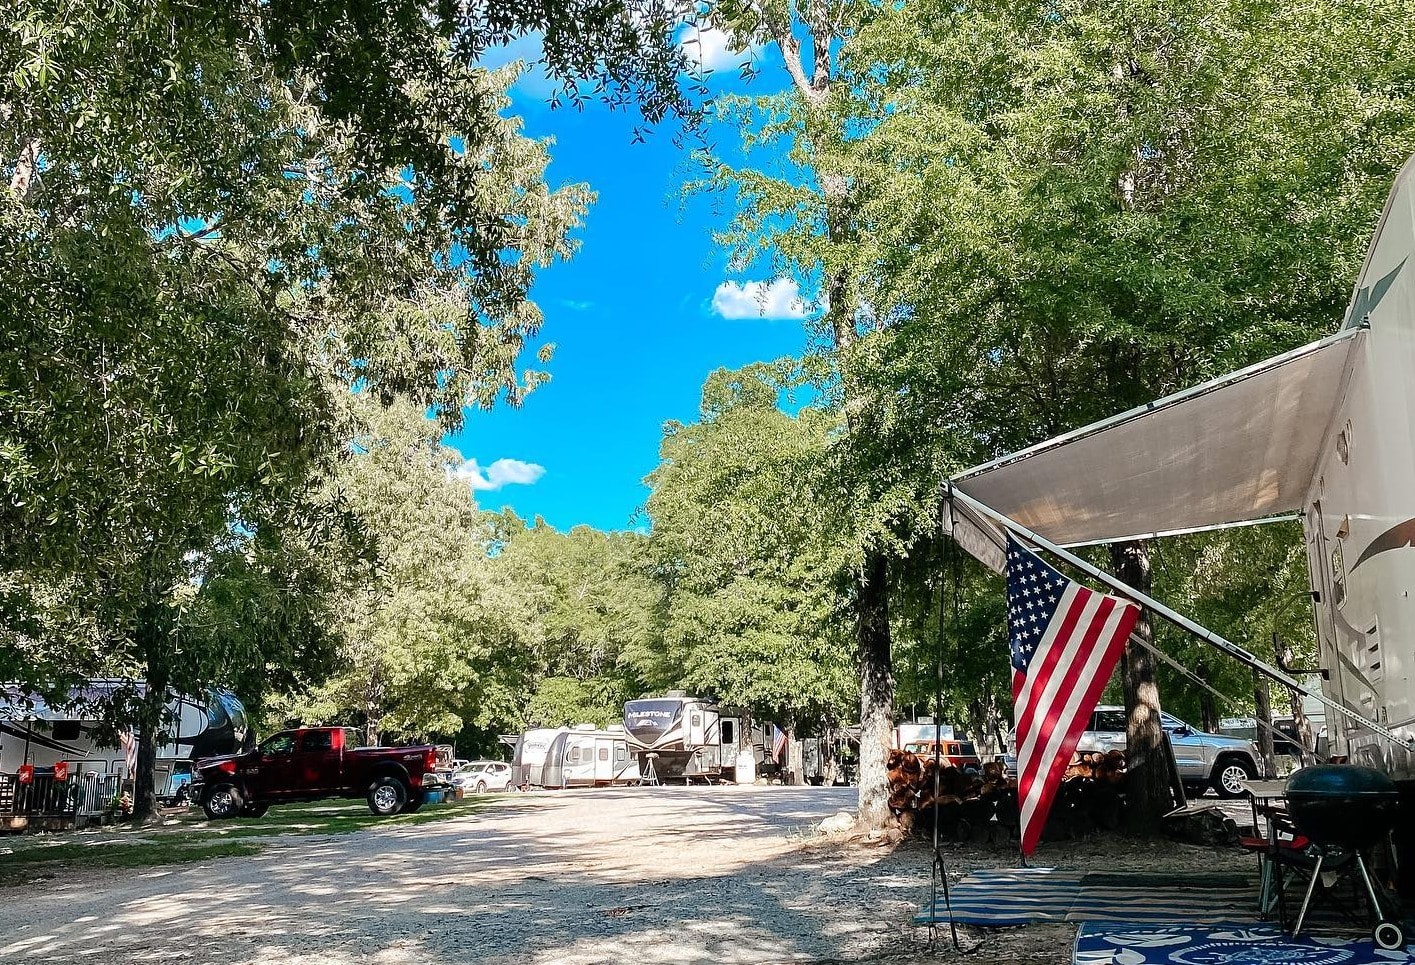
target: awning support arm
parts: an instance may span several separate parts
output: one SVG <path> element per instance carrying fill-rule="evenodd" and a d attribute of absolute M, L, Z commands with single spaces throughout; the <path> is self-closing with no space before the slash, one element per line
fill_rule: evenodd
<path fill-rule="evenodd" d="M 950 483 L 945 484 L 945 499 L 957 501 L 1015 534 L 1050 552 L 1110 587 L 1118 593 L 1134 601 L 1247 666 L 1296 691 L 1319 702 L 1376 734 L 1404 748 L 1409 748 L 1412 744 L 1386 728 L 1317 691 L 1312 691 L 1279 669 L 1268 664 L 1243 648 L 1186 617 L 1150 596 L 1126 584 L 1122 581 L 961 491 Z"/>

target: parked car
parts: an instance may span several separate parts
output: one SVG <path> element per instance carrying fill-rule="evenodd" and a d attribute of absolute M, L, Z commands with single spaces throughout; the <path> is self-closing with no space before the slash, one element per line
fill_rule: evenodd
<path fill-rule="evenodd" d="M 512 768 L 510 764 L 497 761 L 475 761 L 463 765 L 453 774 L 452 782 L 468 793 L 485 793 L 489 791 L 503 791 L 508 788 L 512 777 Z"/>
<path fill-rule="evenodd" d="M 272 804 L 334 797 L 365 798 L 372 813 L 383 816 L 415 811 L 423 804 L 425 792 L 447 786 L 435 776 L 436 748 L 429 746 L 359 748 L 357 731 L 351 728 L 321 727 L 284 731 L 267 738 L 254 750 L 241 754 L 201 759 L 195 763 L 196 775 L 188 792 L 212 820 L 242 816 L 261 817 Z"/>
<path fill-rule="evenodd" d="M 943 740 L 936 743 L 932 740 L 925 741 L 909 741 L 903 749 L 924 758 L 934 758 L 940 748 L 944 762 L 969 774 L 981 773 L 982 763 L 972 742 L 956 740 Z"/>
<path fill-rule="evenodd" d="M 1187 788 L 1200 794 L 1211 786 L 1221 798 L 1236 798 L 1244 793 L 1243 781 L 1254 779 L 1259 773 L 1257 748 L 1251 740 L 1205 733 L 1166 713 L 1161 712 L 1161 725 L 1168 734 L 1182 780 Z M 1126 749 L 1126 713 L 1122 706 L 1101 706 L 1096 709 L 1076 748 L 1077 753 L 1105 752 Z M 1004 757 L 1004 766 L 1009 776 L 1016 776 L 1016 740 L 1014 732 L 1008 739 L 1008 752 Z"/>

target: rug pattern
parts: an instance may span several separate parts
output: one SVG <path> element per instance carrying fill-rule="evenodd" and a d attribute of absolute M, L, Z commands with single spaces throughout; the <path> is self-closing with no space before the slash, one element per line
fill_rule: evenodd
<path fill-rule="evenodd" d="M 1040 868 L 1020 869 L 987 869 L 974 872 L 953 888 L 949 897 L 956 922 L 986 927 L 1002 927 L 1048 921 L 1126 921 L 1134 923 L 1198 922 L 1217 923 L 1256 918 L 1257 883 L 1242 875 L 1166 875 L 1163 887 L 1121 875 Z M 913 920 L 920 925 L 949 920 L 942 894 L 933 909 L 926 904 Z"/>
<path fill-rule="evenodd" d="M 1305 936 L 1293 939 L 1272 926 L 1247 924 L 1142 926 L 1131 922 L 1120 924 L 1087 922 L 1080 925 L 1073 955 L 1073 965 L 1392 965 L 1415 962 L 1415 956 L 1406 950 L 1390 951 L 1376 947 L 1369 938 Z"/>

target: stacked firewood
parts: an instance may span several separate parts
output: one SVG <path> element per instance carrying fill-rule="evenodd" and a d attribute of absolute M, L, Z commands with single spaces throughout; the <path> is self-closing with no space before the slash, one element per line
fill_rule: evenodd
<path fill-rule="evenodd" d="M 1016 840 L 1020 823 L 1016 780 L 1007 778 L 1000 763 L 986 763 L 980 773 L 965 772 L 945 762 L 940 769 L 934 759 L 895 749 L 889 756 L 890 806 L 902 830 L 931 833 L 936 813 L 942 838 L 994 843 Z M 1053 805 L 1043 837 L 1055 840 L 1119 826 L 1126 761 L 1122 751 L 1077 755 L 1067 770 Z"/>

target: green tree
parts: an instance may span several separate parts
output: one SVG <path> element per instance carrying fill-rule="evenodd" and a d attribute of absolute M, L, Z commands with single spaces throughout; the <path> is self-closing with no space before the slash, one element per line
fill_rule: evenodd
<path fill-rule="evenodd" d="M 881 433 L 926 466 L 940 440 L 956 466 L 992 457 L 1307 340 L 1336 325 L 1393 171 L 1415 146 L 1409 19 L 1389 0 L 1307 5 L 1116 3 L 934 5 L 928 1 L 884 8 L 844 47 L 839 122 L 856 135 L 840 142 L 836 161 L 855 191 L 857 235 L 850 278 L 880 323 L 856 357 Z M 1125 666 L 1133 751 L 1145 751 L 1157 737 L 1155 671 L 1143 649 L 1130 647 Z M 1112 563 L 1137 586 L 1150 581 L 1150 554 L 1145 544 L 1113 546 Z M 1139 792 L 1160 772 L 1141 761 Z"/>
<path fill-rule="evenodd" d="M 821 382 L 843 418 L 844 432 L 835 445 L 837 529 L 855 549 L 844 561 L 859 681 L 861 737 L 858 821 L 862 827 L 880 827 L 889 816 L 886 761 L 893 734 L 895 687 L 889 591 L 891 564 L 903 554 L 910 540 L 899 536 L 913 507 L 911 495 L 878 483 L 887 477 L 870 470 L 866 452 L 878 449 L 878 425 L 855 370 L 862 337 L 875 325 L 870 308 L 862 299 L 849 266 L 862 227 L 856 216 L 856 189 L 839 150 L 852 128 L 838 107 L 846 98 L 836 52 L 874 12 L 874 5 L 857 2 L 766 2 L 762 0 L 730 0 L 709 5 L 705 21 L 726 32 L 733 48 L 776 47 L 790 83 L 782 93 L 750 98 L 724 98 L 716 105 L 727 124 L 742 129 L 745 148 L 763 163 L 736 168 L 705 154 L 706 185 L 729 194 L 738 203 L 732 221 L 721 237 L 732 246 L 739 269 L 765 258 L 774 269 L 812 283 L 821 315 L 817 323 L 830 373 Z"/>
<path fill-rule="evenodd" d="M 679 104 L 663 12 L 656 5 L 539 3 L 464 11 L 446 4 L 179 4 L 146 0 L 133 4 L 5 5 L 0 67 L 10 83 L 0 102 L 0 159 L 10 190 L 0 193 L 0 414 L 0 676 L 47 689 L 100 669 L 138 674 L 150 685 L 140 720 L 139 814 L 150 805 L 147 778 L 164 690 L 180 676 L 198 682 L 232 671 L 177 643 L 194 560 L 220 560 L 233 531 L 279 543 L 269 529 L 287 525 L 320 531 L 310 493 L 341 451 L 332 400 L 356 386 L 386 401 L 405 394 L 455 426 L 467 404 L 515 403 L 541 376 L 518 370 L 520 351 L 541 321 L 527 293 L 536 269 L 571 251 L 567 236 L 589 199 L 580 186 L 551 190 L 545 183 L 546 145 L 525 139 L 504 112 L 514 68 L 490 73 L 473 65 L 477 52 L 526 28 L 546 32 L 546 62 L 568 85 L 591 71 L 616 96 L 639 93 L 651 119 Z"/>
<path fill-rule="evenodd" d="M 556 726 L 585 722 L 603 725 L 622 719 L 624 701 L 638 695 L 643 684 L 625 655 L 647 649 L 654 633 L 654 613 L 657 591 L 640 564 L 647 538 L 637 533 L 604 533 L 582 525 L 562 534 L 538 519 L 529 528 L 514 519 L 507 542 L 494 561 L 503 578 L 517 587 L 526 609 L 527 631 L 534 640 L 530 694 L 518 721 L 534 726 Z"/>
<path fill-rule="evenodd" d="M 333 628 L 341 644 L 337 668 L 329 680 L 311 690 L 289 694 L 272 708 L 274 715 L 305 723 L 341 723 L 362 726 L 370 744 L 385 736 L 420 739 L 457 734 L 468 724 L 485 728 L 508 720 L 516 711 L 512 695 L 521 690 L 530 662 L 527 617 L 516 589 L 500 580 L 488 555 L 488 530 L 466 483 L 454 475 L 461 456 L 439 444 L 440 428 L 417 406 L 402 400 L 386 408 L 361 397 L 353 405 L 362 429 L 355 437 L 353 453 L 333 481 L 371 546 L 374 564 L 368 578 L 339 594 Z"/>
<path fill-rule="evenodd" d="M 778 409 L 778 394 L 795 382 L 794 363 L 786 362 L 713 372 L 704 386 L 699 422 L 691 425 L 668 424 L 661 447 L 661 464 L 648 479 L 652 492 L 646 508 L 653 525 L 647 559 L 663 591 L 661 646 L 638 656 L 644 678 L 711 694 L 728 705 L 782 722 L 847 718 L 852 672 L 849 643 L 840 630 L 841 583 L 847 548 L 830 527 L 820 497 L 834 416 L 809 406 L 793 417 Z"/>

